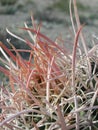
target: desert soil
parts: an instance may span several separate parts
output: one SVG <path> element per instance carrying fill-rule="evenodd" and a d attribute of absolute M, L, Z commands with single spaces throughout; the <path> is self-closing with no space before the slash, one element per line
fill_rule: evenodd
<path fill-rule="evenodd" d="M 21 34 L 22 32 L 23 36 L 24 36 L 23 32 L 17 29 L 17 27 L 25 26 L 22 24 L 30 19 L 30 12 L 33 12 L 36 20 L 36 15 L 38 14 L 37 19 L 38 21 L 42 21 L 42 30 L 41 28 L 42 33 L 43 33 L 49 37 L 53 40 L 55 40 L 58 35 L 62 35 L 62 38 L 67 41 L 67 40 L 71 40 L 71 38 L 73 34 L 72 29 L 70 25 L 70 20 L 68 16 L 67 18 L 66 12 L 61 12 L 57 11 L 51 12 L 45 12 L 45 9 L 54 2 L 58 0 L 33 0 L 36 6 L 35 7 L 32 5 L 27 5 L 25 8 L 28 10 L 24 12 L 22 11 L 16 11 L 18 12 L 12 15 L 5 14 L 7 15 L 1 14 L 0 17 L 0 40 L 5 42 L 5 40 L 7 37 L 6 30 L 4 29 L 8 28 L 11 29 L 9 30 L 18 34 Z M 86 39 L 88 43 L 86 44 L 91 44 L 92 36 L 93 34 L 97 34 L 95 35 L 98 36 L 98 19 L 96 18 L 97 19 L 92 19 L 91 23 L 85 26 L 84 31 Z M 91 12 L 90 11 L 84 14 L 84 15 L 86 14 L 88 20 L 88 14 L 94 12 L 92 13 L 96 15 L 97 15 L 98 5 L 98 0 L 94 0 L 90 2 L 90 0 L 78 0 L 83 4 L 89 6 L 91 8 Z M 49 16 L 50 20 L 48 23 L 48 21 L 44 19 L 44 15 L 50 15 Z M 25 3 L 26 0 L 19 0 L 19 2 L 24 3 Z M 37 13 L 35 12 L 41 12 L 41 16 L 42 14 L 43 16 L 40 17 L 40 15 Z M 69 47 L 70 49 L 70 45 L 66 45 Z M 68 44 L 70 43 L 65 42 Z M 38 18 L 39 16 L 39 20 Z M 61 24 L 60 22 L 61 20 Z M 68 22 L 69 21 L 69 24 Z"/>

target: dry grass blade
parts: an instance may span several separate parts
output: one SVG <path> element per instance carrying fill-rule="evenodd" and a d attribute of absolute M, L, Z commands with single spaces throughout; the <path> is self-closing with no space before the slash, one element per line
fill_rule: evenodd
<path fill-rule="evenodd" d="M 88 56 L 88 52 L 87 48 L 84 37 L 83 38 L 83 33 L 81 31 L 80 36 L 82 43 L 85 53 L 86 57 L 87 57 L 88 65 L 88 74 L 90 77 L 91 73 L 91 67 L 90 62 Z M 75 15 L 77 26 L 78 30 L 80 26 L 81 26 L 79 17 L 77 7 L 76 0 L 73 0 L 74 9 Z"/>
<path fill-rule="evenodd" d="M 57 107 L 58 117 L 60 122 L 61 128 L 63 130 L 67 130 L 66 124 L 64 120 L 64 118 L 61 111 L 60 107 L 57 103 Z"/>
<path fill-rule="evenodd" d="M 16 117 L 20 116 L 20 115 L 25 113 L 32 112 L 41 113 L 39 111 L 30 109 L 31 110 L 24 110 L 20 112 L 18 112 L 15 114 L 9 117 L 0 123 L 0 127 L 4 125 L 6 123 L 12 120 Z"/>
<path fill-rule="evenodd" d="M 18 49 L 12 44 L 10 40 L 7 40 L 11 48 L 12 49 L 8 49 L 1 41 L 0 44 L 0 50 L 1 54 L 0 61 L 0 71 L 7 75 L 7 80 L 5 77 L 4 83 L 0 85 L 0 126 L 2 130 L 23 130 L 21 129 L 28 130 L 77 130 L 82 129 L 88 130 L 98 128 L 98 111 L 97 113 L 98 105 L 97 95 L 98 93 L 98 52 L 97 45 L 93 46 L 91 50 L 87 51 L 87 50 L 84 38 L 82 34 L 82 30 L 83 26 L 80 25 L 80 23 L 76 5 L 76 0 L 73 0 L 74 9 L 77 27 L 76 30 L 75 25 L 73 18 L 72 9 L 72 1 L 70 0 L 70 15 L 73 29 L 75 37 L 73 43 L 74 43 L 73 47 L 73 51 L 66 50 L 66 46 L 59 46 L 62 44 L 62 40 L 60 37 L 54 41 L 53 41 L 43 34 L 40 31 L 41 24 L 37 25 L 33 17 L 31 17 L 33 28 L 29 28 L 25 22 L 25 27 L 20 28 L 28 33 L 32 41 L 30 41 L 26 38 L 22 39 L 21 37 L 14 34 L 7 30 L 9 34 L 18 39 L 23 43 L 28 45 L 29 49 Z M 85 51 L 85 55 L 80 47 L 79 54 L 77 51 L 79 43 L 79 38 L 81 38 L 82 42 Z M 25 52 L 25 54 L 29 53 L 29 57 L 27 59 L 21 56 L 21 52 Z"/>
<path fill-rule="evenodd" d="M 74 22 L 73 18 L 72 9 L 72 0 L 70 0 L 69 5 L 70 13 L 70 17 L 73 30 L 75 37 L 76 35 L 76 31 Z M 78 47 L 80 56 L 82 55 L 82 52 L 80 48 L 80 43 L 78 43 Z"/>
<path fill-rule="evenodd" d="M 76 52 L 78 41 L 79 35 L 83 27 L 84 26 L 81 26 L 76 35 L 73 49 L 72 63 L 72 89 L 74 97 L 75 110 L 79 109 L 78 108 L 78 104 L 76 91 L 75 84 L 75 74 L 76 62 L 75 64 L 76 58 Z M 79 130 L 79 115 L 80 114 L 76 113 L 76 130 Z"/>

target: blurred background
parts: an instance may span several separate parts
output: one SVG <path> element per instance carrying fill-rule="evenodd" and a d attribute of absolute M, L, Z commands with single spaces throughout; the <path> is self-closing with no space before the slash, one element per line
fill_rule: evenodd
<path fill-rule="evenodd" d="M 65 42 L 66 46 L 70 49 L 71 47 L 71 43 L 67 41 L 69 41 L 73 42 L 74 35 L 73 34 L 69 13 L 69 0 L 0 0 L 0 41 L 4 42 L 4 44 L 7 44 L 6 39 L 9 38 L 11 39 L 13 44 L 19 48 L 23 47 L 23 44 L 19 44 L 20 41 L 12 37 L 6 32 L 6 28 L 7 28 L 12 32 L 24 38 L 26 38 L 28 37 L 26 32 L 18 28 L 20 27 L 24 27 L 24 22 L 26 22 L 30 28 L 32 26 L 30 17 L 32 13 L 34 17 L 37 23 L 38 23 L 42 22 L 42 26 L 41 31 L 43 33 L 53 40 L 54 40 L 58 37 L 56 36 L 62 36 L 62 39 L 66 41 Z M 98 0 L 92 0 L 94 1 L 86 0 L 77 0 L 77 4 L 81 23 L 85 23 L 86 24 L 84 29 L 82 30 L 84 31 L 88 46 L 91 47 L 92 47 L 92 36 L 94 33 L 97 37 L 98 35 L 98 28 L 97 30 L 98 24 Z"/>

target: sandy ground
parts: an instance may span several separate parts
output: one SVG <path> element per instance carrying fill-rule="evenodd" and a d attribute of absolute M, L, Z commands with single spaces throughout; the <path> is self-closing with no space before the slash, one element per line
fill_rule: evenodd
<path fill-rule="evenodd" d="M 64 13 L 60 13 L 58 16 L 58 12 L 52 12 L 51 15 L 53 14 L 53 15 L 58 17 L 59 18 L 64 17 L 65 21 L 65 23 L 61 24 L 49 23 L 47 24 L 44 20 L 44 23 L 42 20 L 43 26 L 41 30 L 41 31 L 49 37 L 53 39 L 54 40 L 55 40 L 57 36 L 61 34 L 64 40 L 68 39 L 69 41 L 71 36 L 71 34 L 70 36 L 72 29 L 70 26 L 68 29 L 68 24 L 66 23 L 66 17 Z M 16 14 L 12 15 L 0 15 L 0 28 L 3 28 L 4 29 L 3 32 L 5 32 L 5 30 L 6 26 L 7 28 L 12 27 L 16 28 L 14 27 L 19 26 L 23 26 L 23 24 L 29 17 L 30 19 L 30 10 L 28 10 L 28 11 L 24 13 L 22 12 L 17 12 Z M 98 29 L 95 27 L 98 27 L 97 24 L 98 26 L 98 22 L 96 19 L 96 25 L 88 26 L 85 27 L 84 31 L 86 32 L 86 36 L 89 41 L 92 39 L 92 34 L 96 34 L 97 36 L 98 32 Z M 48 5 L 53 3 L 54 2 L 58 0 L 32 0 L 35 2 L 36 6 L 39 11 L 43 11 Z M 98 0 L 94 0 L 90 2 L 90 0 L 78 0 L 85 5 L 91 6 L 92 10 L 97 10 L 98 4 Z M 2 36 L 1 32 L 2 32 L 2 29 L 0 31 L 1 37 Z M 32 11 L 33 11 L 32 5 L 31 7 Z M 2 37 L 0 39 L 1 41 L 2 39 Z M 96 11 L 95 12 L 96 14 Z"/>
<path fill-rule="evenodd" d="M 78 0 L 85 5 L 88 5 L 92 8 L 98 7 L 98 0 L 92 0 L 94 1 L 86 0 Z"/>
<path fill-rule="evenodd" d="M 19 24 L 21 22 L 25 21 L 28 16 L 29 18 L 30 12 L 30 10 L 26 10 L 28 11 L 24 13 L 19 12 L 13 15 L 0 15 L 0 27 L 4 27 L 13 25 L 14 24 Z M 44 10 L 47 6 L 51 5 L 53 2 L 58 1 L 56 0 L 33 0 L 36 5 L 37 5 L 37 9 L 40 11 Z M 98 0 L 94 0 L 90 2 L 90 0 L 77 0 L 79 1 L 83 4 L 87 6 L 89 6 L 94 10 L 98 8 Z M 33 13 L 33 8 L 34 7 L 30 8 L 32 11 Z M 19 0 L 21 1 L 23 0 Z M 59 15 L 58 17 L 60 17 Z"/>

